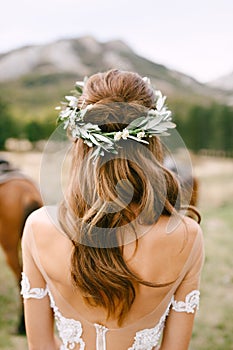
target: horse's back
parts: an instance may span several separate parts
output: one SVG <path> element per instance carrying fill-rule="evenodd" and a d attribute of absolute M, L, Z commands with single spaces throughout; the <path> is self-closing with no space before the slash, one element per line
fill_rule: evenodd
<path fill-rule="evenodd" d="M 0 219 L 1 221 L 4 217 L 13 216 L 15 217 L 24 215 L 24 213 L 30 209 L 35 207 L 35 209 L 42 206 L 42 201 L 39 190 L 35 184 L 31 180 L 21 177 L 23 178 L 13 178 L 9 179 L 3 183 L 0 184 Z"/>

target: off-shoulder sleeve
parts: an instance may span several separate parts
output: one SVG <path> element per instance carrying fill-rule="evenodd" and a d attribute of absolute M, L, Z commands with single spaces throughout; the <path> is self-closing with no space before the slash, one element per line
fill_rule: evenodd
<path fill-rule="evenodd" d="M 173 306 L 172 308 L 176 311 L 180 311 L 193 312 L 195 306 L 198 307 L 199 302 L 200 290 L 199 292 L 201 273 L 204 261 L 204 247 L 202 231 L 200 227 L 199 227 L 197 232 L 196 237 L 187 262 L 186 271 L 184 278 L 181 281 L 175 292 L 174 297 Z"/>

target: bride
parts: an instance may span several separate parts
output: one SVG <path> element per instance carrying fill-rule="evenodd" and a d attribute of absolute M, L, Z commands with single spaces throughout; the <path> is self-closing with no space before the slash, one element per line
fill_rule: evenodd
<path fill-rule="evenodd" d="M 82 83 L 77 83 L 75 96 L 69 96 L 59 115 L 59 120 L 72 138 L 72 158 L 68 186 L 63 199 L 54 212 L 50 207 L 44 207 L 31 214 L 26 224 L 22 240 L 23 256 L 22 292 L 24 300 L 26 327 L 29 350 L 77 349 L 82 350 L 185 350 L 189 347 L 195 314 L 199 304 L 199 285 L 203 259 L 203 243 L 202 232 L 198 222 L 200 218 L 195 209 L 191 208 L 193 218 L 184 216 L 181 205 L 179 184 L 170 171 L 163 166 L 163 151 L 160 136 L 175 126 L 171 121 L 171 113 L 164 105 L 165 99 L 159 91 L 153 89 L 148 79 L 142 78 L 137 73 L 114 70 L 93 75 Z"/>

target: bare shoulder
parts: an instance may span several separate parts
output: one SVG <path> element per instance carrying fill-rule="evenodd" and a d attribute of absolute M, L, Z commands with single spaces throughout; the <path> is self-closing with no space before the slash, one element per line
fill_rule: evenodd
<path fill-rule="evenodd" d="M 162 216 L 156 225 L 152 227 L 148 234 L 144 235 L 142 243 L 146 242 L 145 243 L 149 248 L 149 250 L 153 250 L 157 249 L 164 250 L 164 249 L 171 250 L 171 254 L 172 253 L 176 254 L 177 251 L 180 251 L 184 244 L 184 242 L 188 244 L 187 246 L 192 246 L 197 237 L 202 237 L 202 231 L 200 225 L 194 220 L 186 216 L 182 217 L 174 217 Z"/>
<path fill-rule="evenodd" d="M 193 219 L 189 217 L 185 216 L 184 216 L 182 220 L 184 225 L 185 225 L 188 230 L 190 234 L 197 235 L 202 233 L 202 231 L 199 223 Z"/>
<path fill-rule="evenodd" d="M 203 254 L 204 248 L 204 243 L 202 230 L 199 224 L 194 219 L 184 216 L 186 217 L 183 217 L 174 235 L 173 241 L 177 240 L 180 244 L 181 251 L 185 254 L 181 254 L 180 253 L 181 258 L 183 256 L 186 261 L 186 257 L 192 252 L 192 254 Z M 175 243 L 174 246 L 175 248 Z"/>
<path fill-rule="evenodd" d="M 189 239 L 193 241 L 200 240 L 198 241 L 202 240 L 203 236 L 203 233 L 200 224 L 198 223 L 193 219 L 188 217 L 184 217 L 183 220 L 183 224 L 186 231 Z"/>
<path fill-rule="evenodd" d="M 135 256 L 132 258 L 132 251 L 125 251 L 125 256 L 131 258 L 127 260 L 132 268 L 142 273 L 142 265 L 143 267 L 143 277 L 145 280 L 154 281 L 156 275 L 156 281 L 164 282 L 175 280 L 182 270 L 191 252 L 199 251 L 202 247 L 202 233 L 199 224 L 192 219 L 187 217 L 183 217 L 176 221 L 171 222 L 171 217 L 165 216 L 160 218 L 157 224 L 151 228 L 151 230 L 140 239 Z"/>
<path fill-rule="evenodd" d="M 44 206 L 32 212 L 29 216 L 27 220 L 28 223 L 34 226 L 48 225 L 55 224 L 57 220 L 57 207 L 53 206 Z"/>
<path fill-rule="evenodd" d="M 33 233 L 34 236 L 42 239 L 48 239 L 53 236 L 58 234 L 61 229 L 58 220 L 57 210 L 58 210 L 56 206 L 45 206 L 36 210 L 32 213 L 29 216 L 26 223 L 26 227 L 30 228 L 30 229 Z"/>
<path fill-rule="evenodd" d="M 173 221 L 170 217 L 163 218 L 159 227 L 159 232 L 153 235 L 153 231 L 150 238 L 150 246 L 153 251 L 157 251 L 157 255 L 162 257 L 174 257 L 174 259 L 182 260 L 186 260 L 187 257 L 192 250 L 194 246 L 197 248 L 201 248 L 203 245 L 203 237 L 201 228 L 199 224 L 194 220 L 185 216 Z"/>
<path fill-rule="evenodd" d="M 202 236 L 202 231 L 200 225 L 195 220 L 191 218 L 186 216 L 181 216 L 183 217 L 164 217 L 160 226 L 158 226 L 162 229 L 160 230 L 163 241 L 167 241 L 167 240 L 171 242 L 173 241 L 178 243 L 181 241 L 183 242 L 184 237 L 189 241 L 193 241 L 195 240 L 197 236 Z"/>

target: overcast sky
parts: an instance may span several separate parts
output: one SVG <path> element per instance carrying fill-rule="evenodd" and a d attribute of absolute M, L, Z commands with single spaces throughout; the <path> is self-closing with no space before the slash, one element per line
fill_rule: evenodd
<path fill-rule="evenodd" d="M 190 75 L 203 82 L 212 80 L 233 71 L 233 0 L 139 0 L 81 0 L 6 0 L 1 3 L 0 34 L 0 53 L 5 52 L 18 47 L 30 44 L 41 44 L 62 38 L 77 37 L 84 35 L 93 35 L 97 40 L 104 41 L 115 39 L 122 39 L 139 54 L 156 62 Z"/>

